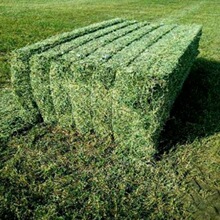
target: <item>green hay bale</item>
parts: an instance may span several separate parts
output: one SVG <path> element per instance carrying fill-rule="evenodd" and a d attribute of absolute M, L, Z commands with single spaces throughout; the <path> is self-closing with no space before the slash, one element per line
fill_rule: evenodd
<path fill-rule="evenodd" d="M 75 123 L 76 123 L 76 127 L 79 131 L 83 133 L 88 131 L 88 132 L 94 129 L 92 118 L 95 116 L 91 116 L 91 108 L 92 110 L 91 101 L 91 89 L 92 85 L 91 84 L 92 80 L 91 76 L 96 72 L 92 67 L 91 70 L 88 64 L 95 60 L 99 63 L 107 61 L 101 55 L 101 60 L 99 55 L 108 52 L 111 56 L 121 50 L 125 47 L 129 45 L 133 42 L 138 40 L 145 35 L 158 26 L 152 25 L 154 26 L 145 25 L 137 30 L 130 33 L 122 37 L 118 38 L 114 41 L 99 49 L 94 53 L 90 56 L 81 61 L 73 63 L 71 67 L 71 71 L 73 78 L 70 79 L 68 83 L 69 90 L 72 98 L 71 99 L 73 106 L 74 114 L 73 112 Z"/>
<path fill-rule="evenodd" d="M 57 46 L 47 51 L 33 56 L 30 60 L 31 70 L 30 74 L 31 84 L 32 89 L 35 100 L 39 108 L 39 110 L 45 122 L 51 122 L 56 121 L 56 117 L 52 99 L 51 95 L 50 80 L 49 74 L 51 63 L 51 61 L 65 54 L 72 50 L 76 51 L 81 51 L 81 47 L 87 45 L 87 43 L 93 43 L 99 40 L 99 38 L 104 37 L 108 35 L 114 38 L 112 32 L 123 30 L 123 27 L 126 31 L 126 26 L 129 30 L 130 26 L 136 22 L 133 21 L 126 21 L 121 23 L 113 25 L 109 27 L 103 28 L 91 33 L 86 34 L 77 38 Z M 96 42 L 96 48 L 98 46 Z"/>
<path fill-rule="evenodd" d="M 121 68 L 116 75 L 115 85 L 112 91 L 113 107 L 113 115 L 112 124 L 114 133 L 114 137 L 119 146 L 116 150 L 117 155 L 126 155 L 132 159 L 149 158 L 156 152 L 155 146 L 159 133 L 169 114 L 170 109 L 188 74 L 188 71 L 198 53 L 198 48 L 199 38 L 201 34 L 201 28 L 197 26 L 179 26 L 148 49 L 145 52 L 126 68 Z"/>
<path fill-rule="evenodd" d="M 29 60 L 32 55 L 40 53 L 45 51 L 58 45 L 90 32 L 110 26 L 123 21 L 122 19 L 115 19 L 106 21 L 96 24 L 90 25 L 90 26 L 78 29 L 71 32 L 65 33 L 58 35 L 52 37 L 45 40 L 23 48 L 17 50 L 11 53 L 11 76 L 12 82 L 15 92 L 18 97 L 19 101 L 23 107 L 33 115 L 33 122 L 39 121 L 40 114 L 33 96 L 30 81 L 30 75 L 29 77 L 30 69 Z"/>
<path fill-rule="evenodd" d="M 82 59 L 86 57 L 91 54 L 99 48 L 106 45 L 106 44 L 110 43 L 119 38 L 125 36 L 130 33 L 146 25 L 148 23 L 136 23 L 138 24 L 133 24 L 121 29 L 117 30 L 97 39 L 77 48 L 69 53 L 63 56 L 57 60 L 52 61 L 49 76 L 50 74 L 50 86 L 53 103 L 55 109 L 56 115 L 60 123 L 65 126 L 73 126 L 72 120 L 67 121 L 62 118 L 67 119 L 73 116 L 68 115 L 70 107 L 70 101 L 68 93 L 69 93 L 69 88 L 67 92 L 65 86 L 67 80 L 73 80 L 73 74 L 70 69 L 70 64 Z M 66 112 L 65 110 L 68 105 L 68 109 Z"/>
<path fill-rule="evenodd" d="M 83 76 L 80 71 L 81 70 L 77 71 L 75 68 L 70 70 L 73 74 L 74 80 L 70 81 L 68 81 L 68 87 L 70 98 L 71 103 L 73 111 L 73 115 L 76 127 L 79 132 L 83 134 L 89 133 L 93 131 L 92 118 L 90 111 L 87 110 L 91 108 L 91 104 L 90 99 L 88 99 L 89 94 L 90 96 L 90 83 L 91 83 L 90 79 L 90 75 L 85 72 Z"/>

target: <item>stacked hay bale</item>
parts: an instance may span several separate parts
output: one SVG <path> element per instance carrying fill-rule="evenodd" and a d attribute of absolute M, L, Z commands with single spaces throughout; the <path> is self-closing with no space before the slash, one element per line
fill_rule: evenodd
<path fill-rule="evenodd" d="M 154 154 L 155 150 L 154 146 L 157 140 L 162 127 L 169 115 L 170 109 L 188 74 L 193 61 L 198 54 L 199 35 L 201 29 L 197 26 L 191 26 L 191 28 L 184 26 L 178 26 L 145 51 L 129 65 L 127 67 L 119 69 L 116 76 L 115 85 L 112 93 L 113 105 L 113 130 L 116 140 L 119 140 L 121 147 L 117 149 L 124 154 L 140 157 L 145 157 L 147 148 L 150 155 Z"/>
<path fill-rule="evenodd" d="M 29 49 L 27 54 L 19 52 L 23 57 L 17 55 L 15 61 L 20 60 L 17 64 L 13 62 L 13 79 L 15 86 L 15 90 L 25 108 L 32 112 L 36 116 L 41 115 L 45 122 L 56 122 L 63 126 L 74 127 L 82 134 L 94 132 L 102 138 L 110 136 L 114 138 L 118 146 L 115 152 L 119 155 L 135 158 L 148 158 L 156 152 L 155 144 L 162 127 L 169 115 L 170 109 L 188 73 L 193 61 L 198 53 L 198 47 L 202 27 L 195 25 L 188 26 L 178 25 L 149 24 L 145 22 L 124 21 L 119 19 L 115 19 L 91 26 L 65 35 L 66 39 L 59 42 L 55 37 L 57 42 L 37 49 Z M 17 86 L 22 81 L 20 90 Z M 22 75 L 22 80 L 18 78 Z"/>

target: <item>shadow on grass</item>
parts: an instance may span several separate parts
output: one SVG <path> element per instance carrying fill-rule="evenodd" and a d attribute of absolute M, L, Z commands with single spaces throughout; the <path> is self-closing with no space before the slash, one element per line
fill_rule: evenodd
<path fill-rule="evenodd" d="M 160 137 L 159 152 L 160 155 L 167 151 L 174 148 L 178 144 L 190 143 L 197 138 L 208 136 L 220 131 L 220 62 L 210 61 L 202 58 L 198 58 L 195 63 L 190 73 L 188 78 L 184 84 L 183 88 L 176 101 L 172 109 L 171 113 L 170 118 L 165 125 Z"/>

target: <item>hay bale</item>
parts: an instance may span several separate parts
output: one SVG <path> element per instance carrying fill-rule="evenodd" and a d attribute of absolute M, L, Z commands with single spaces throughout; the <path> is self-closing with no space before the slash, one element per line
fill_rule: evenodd
<path fill-rule="evenodd" d="M 198 53 L 198 47 L 201 30 L 200 26 L 169 25 L 141 23 L 116 19 L 77 30 L 68 35 L 53 38 L 53 41 L 49 40 L 20 50 L 16 52 L 13 59 L 17 62 L 12 64 L 14 87 L 20 101 L 26 110 L 36 117 L 42 115 L 45 122 L 57 122 L 63 126 L 75 126 L 82 134 L 94 132 L 101 137 L 113 136 L 118 146 L 115 151 L 117 155 L 135 160 L 151 157 L 156 151 L 156 142 L 162 127 L 169 115 L 170 109 L 187 76 L 193 61 Z M 20 88 L 17 87 L 20 82 Z"/>
<path fill-rule="evenodd" d="M 112 98 L 111 93 L 109 90 L 114 86 L 114 82 L 117 69 L 126 66 L 142 53 L 144 50 L 152 45 L 159 39 L 172 30 L 175 27 L 171 25 L 167 25 L 165 26 L 158 26 L 156 29 L 152 28 L 150 32 L 145 35 L 137 41 L 132 42 L 129 46 L 123 48 L 122 50 L 115 54 L 111 54 L 111 58 L 102 64 L 98 65 L 92 76 L 91 99 L 91 109 L 93 117 L 93 124 L 95 132 L 103 137 L 107 135 L 107 134 L 112 135 Z M 108 50 L 103 50 L 99 52 L 98 60 L 102 58 L 105 53 L 110 51 Z M 92 60 L 89 62 L 93 63 L 96 62 Z"/>
<path fill-rule="evenodd" d="M 112 92 L 113 106 L 113 115 L 112 124 L 115 139 L 119 146 L 116 151 L 120 155 L 126 155 L 132 158 L 149 158 L 156 152 L 155 143 L 165 121 L 169 115 L 170 109 L 188 74 L 188 71 L 198 53 L 198 48 L 199 38 L 201 34 L 201 26 L 178 26 L 151 47 L 144 52 L 127 67 L 119 69 L 116 75 L 115 84 Z"/>
<path fill-rule="evenodd" d="M 103 137 L 107 135 L 112 135 L 111 122 L 111 97 L 108 91 L 112 86 L 114 81 L 115 72 L 119 66 L 125 66 L 141 53 L 145 49 L 155 42 L 164 35 L 170 31 L 175 27 L 171 25 L 164 26 L 157 24 L 152 25 L 144 26 L 124 37 L 116 40 L 102 48 L 100 48 L 94 53 L 89 56 L 76 65 L 75 63 L 77 69 L 83 72 L 85 68 L 86 72 L 80 74 L 87 75 L 91 75 L 91 86 L 87 90 L 87 103 L 91 102 L 91 106 L 88 105 L 87 114 L 88 116 L 90 111 L 92 123 L 90 123 L 97 134 Z M 86 66 L 90 66 L 92 72 L 88 73 L 88 67 Z M 87 120 L 87 117 L 83 117 Z M 84 85 L 87 87 L 89 85 Z M 74 100 L 76 101 L 76 97 Z"/>
<path fill-rule="evenodd" d="M 69 69 L 68 66 L 61 65 L 61 63 L 57 61 L 53 61 L 51 64 L 50 73 L 49 72 L 50 79 L 50 83 L 51 95 L 53 103 L 55 113 L 57 121 L 57 123 L 63 127 L 75 127 L 75 124 L 72 112 L 73 112 L 72 107 L 70 100 L 69 92 L 66 90 L 64 85 L 67 80 L 67 77 Z"/>
<path fill-rule="evenodd" d="M 23 48 L 17 50 L 11 53 L 11 78 L 12 82 L 15 92 L 18 97 L 19 101 L 23 107 L 33 115 L 33 122 L 37 122 L 41 117 L 33 95 L 31 86 L 29 72 L 30 74 L 30 66 L 29 62 L 31 55 L 38 54 L 56 46 L 63 43 L 83 35 L 89 32 L 93 32 L 100 29 L 119 23 L 124 21 L 121 19 L 114 19 L 95 24 L 93 24 L 87 27 L 85 27 L 66 33 L 54 36 L 45 40 Z"/>

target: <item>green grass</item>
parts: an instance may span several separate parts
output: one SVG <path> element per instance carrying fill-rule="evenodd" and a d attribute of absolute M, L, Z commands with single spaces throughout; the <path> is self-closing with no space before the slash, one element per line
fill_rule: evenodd
<path fill-rule="evenodd" d="M 74 131 L 68 131 L 42 124 L 20 132 L 1 142 L 0 159 L 0 219 L 67 219 L 76 218 L 93 219 L 97 218 L 140 219 L 220 219 L 220 179 L 219 175 L 220 151 L 220 54 L 219 47 L 220 5 L 218 0 L 171 1 L 161 0 L 123 0 L 119 1 L 83 0 L 71 1 L 41 0 L 25 1 L 1 0 L 0 5 L 0 68 L 1 97 L 0 112 L 2 118 L 2 110 L 7 109 L 10 102 L 5 101 L 6 94 L 10 91 L 9 53 L 13 50 L 38 41 L 55 34 L 64 32 L 96 22 L 116 17 L 122 17 L 132 19 L 154 21 L 159 19 L 165 22 L 172 23 L 188 24 L 197 23 L 203 25 L 203 34 L 200 45 L 200 54 L 194 65 L 181 93 L 175 103 L 169 120 L 164 128 L 160 138 L 160 147 L 161 151 L 156 162 L 148 162 L 147 165 L 138 164 L 134 167 L 129 166 L 126 161 L 120 162 L 111 154 L 114 147 L 110 139 L 104 140 L 98 139 L 94 136 L 86 137 L 81 136 Z M 13 106 L 14 111 L 19 111 L 17 106 Z"/>

